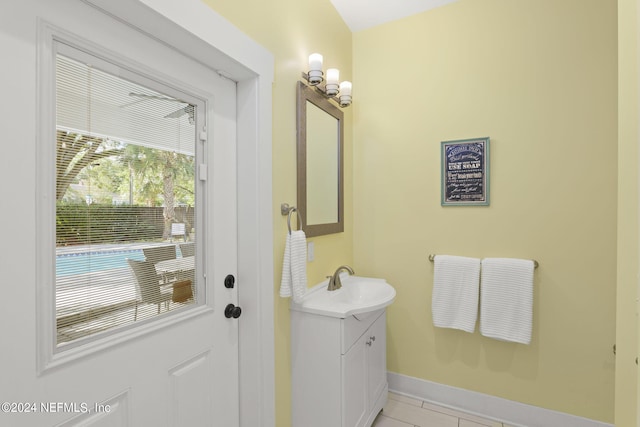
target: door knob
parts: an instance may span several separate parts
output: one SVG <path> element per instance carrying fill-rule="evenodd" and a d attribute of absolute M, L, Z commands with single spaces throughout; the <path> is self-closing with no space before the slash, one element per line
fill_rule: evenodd
<path fill-rule="evenodd" d="M 233 304 L 228 304 L 225 309 L 225 317 L 228 318 L 232 318 L 236 319 L 241 316 L 242 311 L 240 307 L 236 306 Z"/>

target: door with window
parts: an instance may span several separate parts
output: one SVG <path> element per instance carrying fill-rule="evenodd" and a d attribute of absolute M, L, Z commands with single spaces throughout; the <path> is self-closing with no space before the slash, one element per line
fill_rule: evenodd
<path fill-rule="evenodd" d="M 15 372 L 21 383 L 0 422 L 9 425 L 210 426 L 239 424 L 238 355 L 237 258 L 235 112 L 235 84 L 214 71 L 81 2 L 71 0 L 55 5 L 45 1 L 31 0 L 19 6 L 18 16 L 31 16 L 37 28 L 39 100 L 37 153 L 37 346 L 36 369 Z M 28 339 L 34 311 L 26 310 L 14 317 L 16 337 Z"/>

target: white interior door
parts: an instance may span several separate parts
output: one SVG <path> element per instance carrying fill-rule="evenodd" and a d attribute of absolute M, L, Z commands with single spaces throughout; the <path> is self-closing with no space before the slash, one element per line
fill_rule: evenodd
<path fill-rule="evenodd" d="M 49 275 L 55 270 L 47 265 L 47 251 L 52 254 L 52 228 L 42 227 L 53 209 L 13 221 L 21 228 L 37 223 L 42 225 L 34 241 L 19 241 L 12 248 L 25 256 L 13 257 L 17 265 L 5 268 L 6 278 L 18 285 L 8 289 L 6 295 L 11 302 L 0 311 L 0 323 L 11 326 L 9 338 L 13 343 L 0 360 L 4 366 L 2 391 L 4 403 L 0 417 L 0 425 L 22 426 L 74 425 L 127 426 L 239 426 L 238 353 L 238 319 L 225 317 L 225 307 L 238 303 L 236 287 L 225 287 L 225 278 L 229 275 L 237 276 L 236 105 L 235 83 L 221 77 L 212 70 L 78 0 L 27 0 L 11 6 L 11 14 L 0 13 L 0 42 L 9 57 L 32 59 L 21 61 L 23 78 L 12 78 L 12 83 L 27 100 L 26 106 L 39 108 L 38 121 L 34 123 L 32 109 L 11 117 L 12 123 L 4 128 L 11 137 L 22 142 L 7 157 L 21 160 L 5 164 L 3 178 L 16 177 L 27 197 L 33 197 L 31 189 L 35 189 L 39 208 L 54 202 L 36 183 L 35 171 L 47 162 L 40 135 L 46 135 L 42 128 L 51 124 L 52 107 L 47 107 L 47 78 L 35 79 L 42 62 L 54 61 L 55 39 L 90 53 L 96 51 L 157 76 L 164 82 L 174 82 L 177 90 L 183 87 L 202 101 L 198 123 L 197 143 L 203 146 L 196 177 L 203 184 L 202 201 L 204 207 L 199 232 L 197 305 L 105 335 L 100 335 L 64 350 L 56 347 L 54 293 L 42 283 L 56 283 Z M 51 165 L 38 172 L 42 183 L 55 167 Z"/>

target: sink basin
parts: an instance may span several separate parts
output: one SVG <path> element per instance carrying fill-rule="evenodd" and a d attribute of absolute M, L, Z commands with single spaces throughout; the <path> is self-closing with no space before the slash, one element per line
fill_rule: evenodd
<path fill-rule="evenodd" d="M 308 290 L 303 299 L 297 303 L 291 300 L 291 309 L 311 313 L 333 317 L 345 318 L 351 315 L 364 313 L 377 310 L 386 307 L 394 301 L 396 293 L 395 289 L 383 279 L 349 275 L 345 273 L 340 275 L 342 287 L 334 291 L 327 291 L 328 280 L 323 282 Z"/>

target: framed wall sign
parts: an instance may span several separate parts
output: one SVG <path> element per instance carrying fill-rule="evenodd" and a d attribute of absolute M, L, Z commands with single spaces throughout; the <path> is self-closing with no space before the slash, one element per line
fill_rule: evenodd
<path fill-rule="evenodd" d="M 441 202 L 442 206 L 469 205 L 489 205 L 489 137 L 441 142 Z"/>

